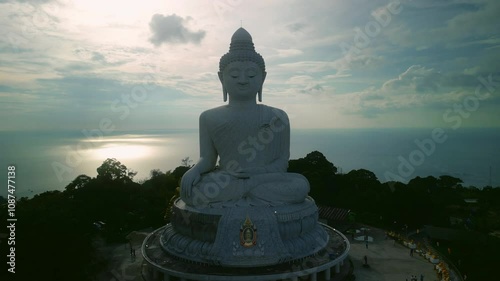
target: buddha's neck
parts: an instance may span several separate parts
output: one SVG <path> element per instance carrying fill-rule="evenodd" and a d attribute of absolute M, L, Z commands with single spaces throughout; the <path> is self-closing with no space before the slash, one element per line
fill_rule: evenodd
<path fill-rule="evenodd" d="M 229 99 L 228 106 L 235 108 L 242 109 L 247 109 L 254 108 L 257 104 L 255 99 L 251 100 L 234 100 Z"/>

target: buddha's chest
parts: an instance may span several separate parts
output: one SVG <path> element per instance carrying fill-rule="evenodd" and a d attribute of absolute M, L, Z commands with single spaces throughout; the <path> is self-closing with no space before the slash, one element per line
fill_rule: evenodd
<path fill-rule="evenodd" d="M 271 121 L 271 118 L 262 107 L 257 107 L 253 110 L 249 111 L 238 111 L 234 110 L 232 111 L 228 110 L 221 119 L 217 120 L 217 124 L 214 124 L 214 131 L 218 137 L 230 137 L 235 139 L 244 138 L 248 136 L 257 134 L 268 126 Z"/>
<path fill-rule="evenodd" d="M 280 134 L 274 133 L 271 129 L 270 123 L 272 119 L 264 114 L 259 114 L 249 117 L 242 114 L 235 114 L 216 125 L 212 133 L 212 137 L 213 143 L 221 159 L 228 159 L 246 163 L 250 159 L 254 162 L 268 162 L 269 158 L 274 158 L 274 153 L 271 151 L 275 149 L 275 142 L 278 143 L 280 138 Z"/>

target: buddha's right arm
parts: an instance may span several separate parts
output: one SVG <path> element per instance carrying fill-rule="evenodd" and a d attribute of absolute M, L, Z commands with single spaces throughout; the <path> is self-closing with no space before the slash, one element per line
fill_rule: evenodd
<path fill-rule="evenodd" d="M 201 179 L 201 175 L 211 170 L 215 167 L 215 163 L 214 163 L 209 159 L 202 157 L 200 157 L 199 161 L 189 170 L 184 174 L 181 180 L 181 197 L 186 198 L 191 197 L 192 193 L 192 187 L 197 185 Z"/>
<path fill-rule="evenodd" d="M 192 193 L 192 187 L 196 185 L 201 179 L 201 175 L 214 169 L 216 162 L 218 156 L 209 134 L 209 128 L 206 122 L 205 114 L 201 113 L 199 121 L 199 127 L 200 157 L 198 162 L 188 171 L 184 175 L 181 180 L 181 198 L 187 198 L 191 197 Z"/>
<path fill-rule="evenodd" d="M 195 166 L 199 173 L 202 174 L 210 171 L 214 169 L 217 161 L 218 155 L 209 133 L 210 127 L 207 121 L 206 114 L 202 113 L 199 120 L 199 133 L 200 153 L 200 157 L 198 162 Z"/>

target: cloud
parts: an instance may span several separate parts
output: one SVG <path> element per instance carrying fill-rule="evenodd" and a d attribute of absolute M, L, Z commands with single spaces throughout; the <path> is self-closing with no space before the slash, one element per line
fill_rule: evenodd
<path fill-rule="evenodd" d="M 263 54 L 269 74 L 264 87 L 264 103 L 282 108 L 297 116 L 294 127 L 369 126 L 409 126 L 416 122 L 432 126 L 444 109 L 458 102 L 474 91 L 478 84 L 478 77 L 499 76 L 498 58 L 500 43 L 495 12 L 500 8 L 498 0 L 434 0 L 402 1 L 400 14 L 390 14 L 390 20 L 374 36 L 368 35 L 370 42 L 360 47 L 360 37 L 355 28 L 363 30 L 386 10 L 388 0 L 364 0 L 360 6 L 347 1 L 297 1 L 262 2 L 250 7 L 233 3 L 224 17 L 217 17 L 211 2 L 193 5 L 170 5 L 166 13 L 161 3 L 147 1 L 140 5 L 112 11 L 114 5 L 102 5 L 96 10 L 91 1 L 84 5 L 66 5 L 58 0 L 13 0 L 8 4 L 0 4 L 4 41 L 0 40 L 0 53 L 4 59 L 0 81 L 1 117 L 16 121 L 18 127 L 28 126 L 30 120 L 47 121 L 46 127 L 55 126 L 64 120 L 70 129 L 72 121 L 77 128 L 95 124 L 95 118 L 109 115 L 115 119 L 121 115 L 110 110 L 110 104 L 124 95 L 130 95 L 133 88 L 153 80 L 157 90 L 150 93 L 147 100 L 136 108 L 130 108 L 135 116 L 122 123 L 125 128 L 133 128 L 129 124 L 143 122 L 152 127 L 164 128 L 169 126 L 160 122 L 153 124 L 151 120 L 170 120 L 176 126 L 195 124 L 200 111 L 222 104 L 222 90 L 216 73 L 219 57 L 226 52 L 231 35 L 243 19 L 243 25 L 254 37 L 257 51 Z M 490 106 L 498 111 L 500 97 L 496 94 L 481 104 L 481 110 Z M 359 48 L 348 57 L 342 47 L 346 44 Z M 27 117 L 20 120 L 22 111 Z"/>
<path fill-rule="evenodd" d="M 103 54 L 102 54 L 98 52 L 93 52 L 92 55 L 91 59 L 92 61 L 96 61 L 106 63 L 106 59 Z"/>
<path fill-rule="evenodd" d="M 324 91 L 324 87 L 320 84 L 312 84 L 314 85 L 310 85 L 306 86 L 302 91 L 301 89 L 301 93 L 307 94 L 311 94 L 322 93 Z"/>
<path fill-rule="evenodd" d="M 277 88 L 274 89 L 275 93 L 277 90 L 281 88 L 281 94 L 297 96 L 304 95 L 303 98 L 310 98 L 312 95 L 316 98 L 327 98 L 335 93 L 335 90 L 329 83 L 331 79 L 323 77 L 319 78 L 309 75 L 300 74 L 302 75 L 296 75 L 289 78 L 281 85 L 273 85 Z"/>
<path fill-rule="evenodd" d="M 5 92 L 11 92 L 13 90 L 12 87 L 7 86 L 5 85 L 1 85 L 0 83 L 0 93 Z"/>
<path fill-rule="evenodd" d="M 361 70 L 366 70 L 370 68 L 378 68 L 384 61 L 384 57 L 382 56 L 367 54 L 370 52 L 364 52 L 365 54 L 361 53 L 358 55 L 347 57 L 342 57 L 340 60 L 336 61 L 337 67 L 339 70 L 344 72 L 349 71 L 363 69 Z"/>
<path fill-rule="evenodd" d="M 0 126 L 0 130 L 13 129 L 55 128 L 66 129 L 72 129 L 95 128 L 104 117 L 113 120 L 113 125 L 122 126 L 129 126 L 134 123 L 135 128 L 140 128 L 141 123 L 147 126 L 160 126 L 160 122 L 168 122 L 172 124 L 176 123 L 175 115 L 187 119 L 191 113 L 182 106 L 182 104 L 192 104 L 191 97 L 183 92 L 171 87 L 158 84 L 154 81 L 123 81 L 100 75 L 77 76 L 73 75 L 54 78 L 37 79 L 37 89 L 31 90 L 21 87 L 16 87 L 0 84 L 0 97 L 3 101 L 0 105 L 0 119 L 17 120 Z M 192 124 L 196 124 L 196 119 L 192 119 Z M 143 75 L 137 75 L 139 79 Z"/>
<path fill-rule="evenodd" d="M 478 85 L 477 75 L 479 67 L 472 68 L 472 70 L 466 69 L 466 71 L 460 72 L 451 72 L 443 73 L 435 69 L 419 65 L 411 65 L 408 69 L 398 76 L 398 78 L 390 79 L 382 85 L 381 90 L 394 93 L 403 94 L 406 92 L 427 94 L 434 93 L 438 93 L 452 89 L 472 89 Z"/>
<path fill-rule="evenodd" d="M 413 65 L 396 77 L 388 80 L 379 87 L 370 87 L 363 90 L 345 95 L 346 98 L 350 100 L 353 106 L 343 112 L 349 114 L 357 114 L 368 118 L 372 118 L 397 112 L 403 112 L 407 110 L 426 110 L 447 108 L 456 103 L 462 103 L 465 98 L 473 93 L 477 86 L 481 83 L 475 75 L 464 74 L 460 72 L 452 73 L 443 73 L 435 69 L 419 65 Z M 495 103 L 498 98 L 492 96 L 487 99 L 489 104 Z"/>
<path fill-rule="evenodd" d="M 159 14 L 154 14 L 149 24 L 151 30 L 154 35 L 148 40 L 152 43 L 157 47 L 164 43 L 182 44 L 187 43 L 192 43 L 199 44 L 205 36 L 206 32 L 202 30 L 195 31 L 190 31 L 185 25 L 192 19 L 189 17 L 183 18 L 174 14 L 166 16 Z"/>
<path fill-rule="evenodd" d="M 283 58 L 296 56 L 304 54 L 303 53 L 303 51 L 296 49 L 277 49 L 278 55 L 276 56 Z"/>
<path fill-rule="evenodd" d="M 298 62 L 283 63 L 276 66 L 279 72 L 279 70 L 283 69 L 292 73 L 303 73 L 305 72 L 310 73 L 330 71 L 334 71 L 335 69 L 333 62 L 329 61 L 296 61 Z"/>
<path fill-rule="evenodd" d="M 295 33 L 303 30 L 306 26 L 306 24 L 304 23 L 299 22 L 295 22 L 295 23 L 288 24 L 286 27 L 290 32 Z"/>
<path fill-rule="evenodd" d="M 392 25 L 387 28 L 391 30 L 388 36 L 391 41 L 399 46 L 410 47 L 421 49 L 437 46 L 443 46 L 447 48 L 456 48 L 472 42 L 477 42 L 474 44 L 492 44 L 491 40 L 488 39 L 497 35 L 498 26 L 498 12 L 500 9 L 500 2 L 496 0 L 475 0 L 473 1 L 441 1 L 413 1 L 405 6 L 402 13 L 406 17 L 397 25 Z M 425 13 L 425 21 L 422 21 L 422 14 Z"/>
<path fill-rule="evenodd" d="M 443 75 L 437 71 L 433 69 L 426 68 L 422 66 L 418 65 L 411 65 L 404 73 L 400 74 L 398 78 L 389 80 L 383 84 L 382 89 L 391 91 L 400 89 L 405 88 L 409 88 L 421 93 L 431 91 L 436 92 L 442 81 Z"/>

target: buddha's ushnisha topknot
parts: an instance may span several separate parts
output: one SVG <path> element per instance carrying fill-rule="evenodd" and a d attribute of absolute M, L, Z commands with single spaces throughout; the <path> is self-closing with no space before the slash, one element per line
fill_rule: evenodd
<path fill-rule="evenodd" d="M 265 72 L 265 63 L 263 57 L 258 53 L 255 50 L 251 35 L 243 28 L 239 28 L 232 36 L 230 45 L 229 52 L 222 56 L 220 60 L 219 67 L 219 71 L 222 72 L 226 66 L 232 62 L 239 61 L 251 61 L 257 64 L 261 69 L 264 74 Z"/>

